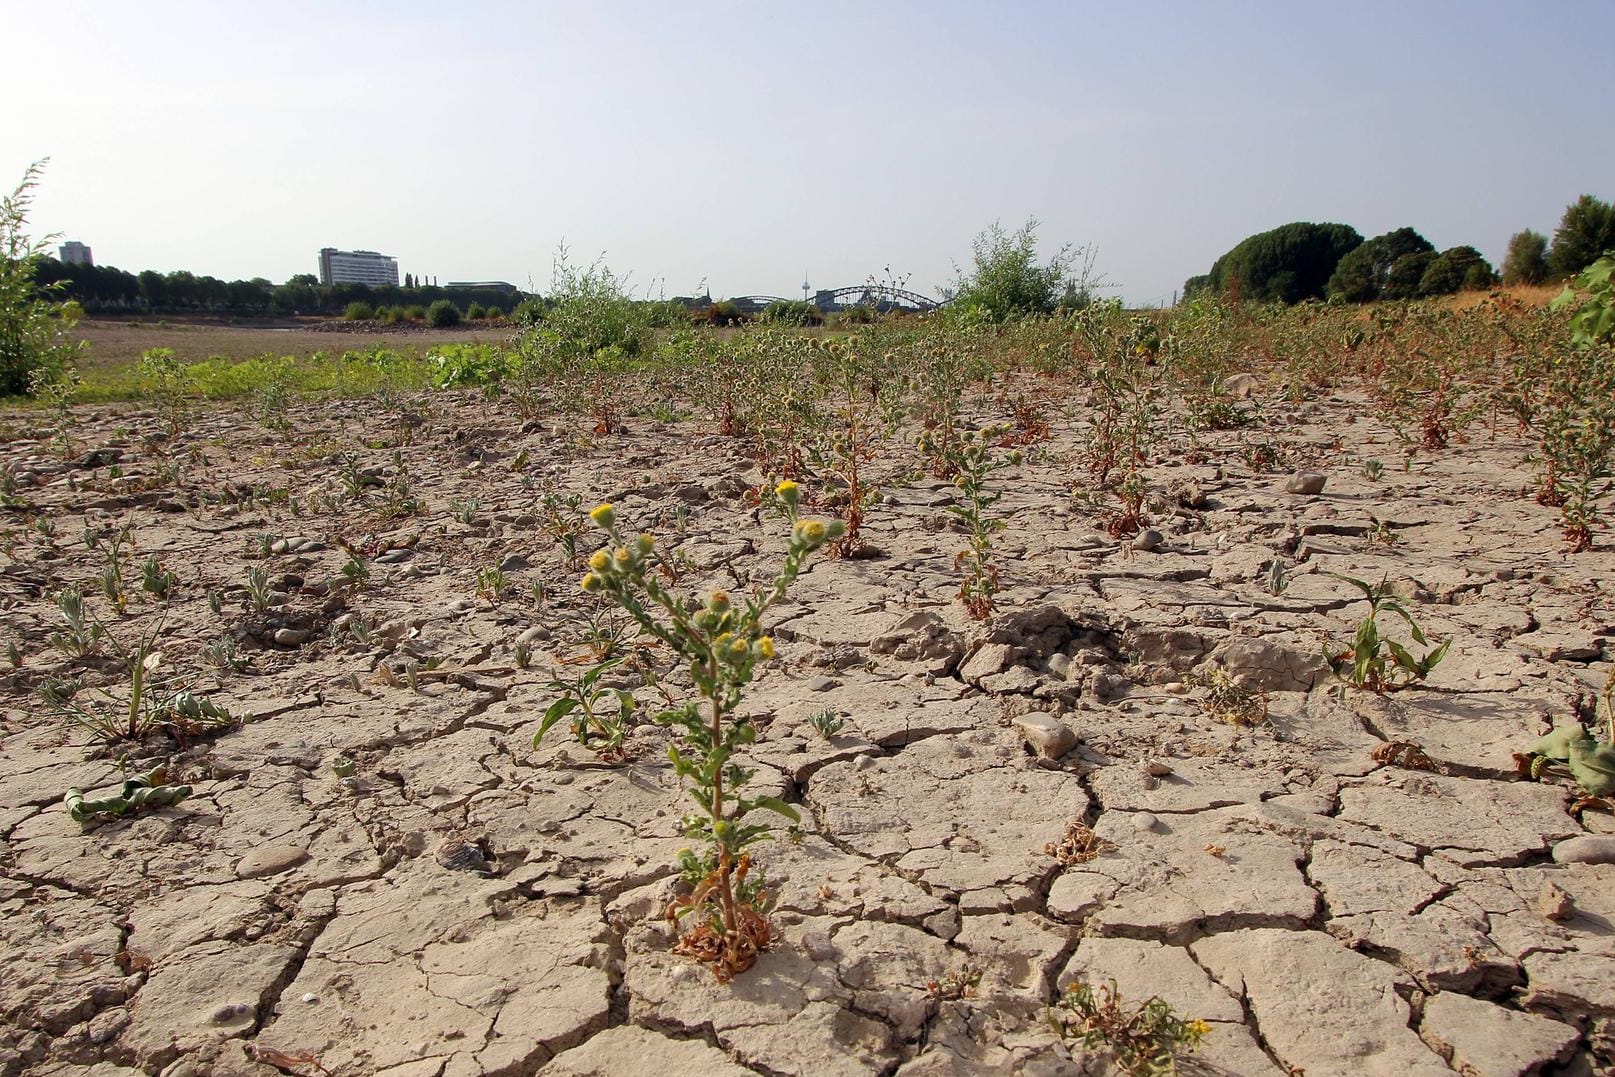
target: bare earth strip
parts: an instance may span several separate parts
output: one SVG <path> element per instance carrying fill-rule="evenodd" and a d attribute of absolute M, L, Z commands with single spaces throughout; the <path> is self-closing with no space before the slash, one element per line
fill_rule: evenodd
<path fill-rule="evenodd" d="M 618 517 L 678 548 L 686 587 L 745 589 L 778 560 L 781 528 L 745 496 L 764 480 L 743 440 L 637 418 L 626 435 L 584 438 L 564 419 L 530 421 L 468 393 L 416 399 L 407 424 L 367 401 L 303 405 L 285 438 L 238 411 L 207 408 L 170 440 L 151 411 L 86 408 L 71 455 L 54 453 L 40 414 L 8 415 L 22 435 L 0 449 L 16 486 L 0 568 L 0 605 L 22 664 L 5 670 L 0 758 L 0 1074 L 181 1075 L 868 1074 L 1087 1073 L 1101 1063 L 1052 1035 L 1043 1013 L 1078 975 L 1209 1022 L 1198 1072 L 1285 1075 L 1603 1072 L 1615 1061 L 1615 827 L 1596 809 L 1573 818 L 1565 787 L 1519 779 L 1511 755 L 1587 708 L 1615 658 L 1615 546 L 1564 555 L 1554 512 L 1530 501 L 1522 441 L 1486 432 L 1400 467 L 1401 450 L 1359 395 L 1267 408 L 1268 431 L 1328 476 L 1320 495 L 1285 493 L 1288 472 L 1252 472 L 1231 433 L 1205 435 L 1203 463 L 1166 441 L 1148 472 L 1160 545 L 1147 552 L 1109 538 L 1068 494 L 1080 429 L 1063 425 L 1004 473 L 1001 613 L 982 627 L 956 602 L 950 483 L 916 479 L 914 451 L 896 442 L 879 465 L 886 495 L 866 525 L 877 558 L 814 562 L 780 611 L 779 654 L 743 705 L 758 718 L 757 787 L 801 806 L 804 832 L 759 853 L 777 892 L 778 943 L 731 986 L 675 954 L 663 919 L 685 810 L 661 726 L 637 725 L 624 764 L 598 762 L 556 732 L 533 751 L 547 670 L 575 657 L 594 606 L 542 523 L 544 493 L 616 502 Z M 62 806 L 69 786 L 103 791 L 118 781 L 118 759 L 46 709 L 33 691 L 52 676 L 113 685 L 119 667 L 105 656 L 69 661 L 48 639 L 63 627 L 53 597 L 73 583 L 123 642 L 160 625 L 164 668 L 184 671 L 244 721 L 224 734 L 146 744 L 130 770 L 167 760 L 191 798 L 81 832 Z M 1322 640 L 1349 634 L 1365 604 L 1327 570 L 1394 584 L 1450 653 L 1426 685 L 1383 699 L 1343 689 L 1320 672 Z M 121 618 L 99 596 L 104 553 L 85 548 L 82 532 L 129 525 L 137 563 L 154 553 L 180 581 L 167 605 L 138 594 Z M 1207 713 L 1198 680 L 1215 663 L 1267 698 L 1267 722 L 1235 727 Z M 1418 745 L 1434 769 L 1405 769 L 1372 756 L 1391 740 Z M 1075 822 L 1100 838 L 1090 859 L 1048 854 Z M 351 347 L 327 334 L 266 335 L 265 350 Z M 285 603 L 254 611 L 244 583 L 256 567 Z M 477 594 L 478 570 L 500 566 L 511 587 L 497 603 Z M 246 668 L 215 673 L 201 653 L 227 639 Z M 210 352 L 214 330 L 174 330 L 176 351 Z M 1273 596 L 1263 582 L 1275 556 L 1293 565 L 1290 588 Z M 341 575 L 350 548 L 369 560 L 363 588 Z M 826 707 L 846 721 L 829 739 L 807 722 Z M 97 354 L 120 355 L 116 327 L 94 327 Z M 404 478 L 424 513 L 386 501 Z M 1358 456 L 1390 461 L 1378 482 L 1360 473 Z M 972 992 L 934 986 L 979 971 Z"/>

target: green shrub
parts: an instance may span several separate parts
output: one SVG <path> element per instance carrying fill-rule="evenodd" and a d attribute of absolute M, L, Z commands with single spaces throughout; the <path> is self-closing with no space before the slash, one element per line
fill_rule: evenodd
<path fill-rule="evenodd" d="M 446 299 L 440 299 L 435 301 L 427 308 L 425 316 L 427 324 L 434 328 L 451 328 L 460 324 L 461 314 L 458 308 L 450 301 Z"/>
<path fill-rule="evenodd" d="M 542 321 L 547 310 L 547 302 L 538 296 L 532 296 L 523 300 L 514 307 L 510 314 L 511 318 L 519 324 L 524 325 L 535 325 Z"/>
<path fill-rule="evenodd" d="M 402 314 L 404 319 L 417 322 L 426 320 L 427 314 L 427 309 L 420 305 L 414 304 L 403 307 Z"/>
<path fill-rule="evenodd" d="M 465 319 L 473 321 L 482 320 L 488 317 L 488 312 L 480 303 L 474 302 L 470 304 L 465 313 Z"/>
<path fill-rule="evenodd" d="M 45 256 L 47 240 L 32 241 L 24 232 L 32 192 L 45 161 L 30 165 L 17 189 L 0 200 L 0 396 L 29 394 L 57 379 L 70 368 L 80 346 L 69 339 L 68 331 L 75 322 L 73 308 L 52 298 L 52 287 L 40 288 L 35 281 L 36 269 Z"/>
<path fill-rule="evenodd" d="M 954 285 L 944 290 L 956 305 L 979 308 L 989 321 L 1000 322 L 1025 315 L 1048 314 L 1063 306 L 1073 308 L 1086 304 L 1101 281 L 1093 275 L 1093 249 L 1065 244 L 1044 264 L 1037 263 L 1036 234 L 1039 222 L 1029 218 L 1015 233 L 1007 233 L 997 221 L 973 240 L 973 267 L 969 274 L 961 272 Z"/>
<path fill-rule="evenodd" d="M 806 301 L 778 300 L 767 305 L 762 314 L 764 320 L 776 324 L 800 327 L 804 327 L 821 325 L 825 319 L 817 307 Z"/>
<path fill-rule="evenodd" d="M 749 319 L 734 302 L 725 300 L 713 303 L 709 305 L 703 315 L 708 324 L 721 327 L 739 325 L 743 324 Z"/>
<path fill-rule="evenodd" d="M 376 313 L 373 307 L 368 303 L 361 301 L 356 301 L 347 305 L 343 316 L 345 320 L 354 321 L 370 320 L 375 317 Z"/>

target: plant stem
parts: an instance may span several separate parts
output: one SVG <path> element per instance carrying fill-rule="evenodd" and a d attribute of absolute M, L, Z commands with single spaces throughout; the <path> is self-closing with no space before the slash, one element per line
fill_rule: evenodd
<path fill-rule="evenodd" d="M 726 937 L 732 939 L 737 935 L 739 926 L 730 878 L 733 865 L 727 841 L 719 840 L 718 845 L 719 854 L 717 887 L 721 906 Z M 723 820 L 724 799 L 722 766 L 715 769 L 713 777 L 713 790 L 710 811 L 712 817 L 715 837 L 718 823 Z M 722 710 L 720 700 L 715 697 L 711 702 L 711 737 L 715 747 L 721 743 L 722 725 Z M 715 686 L 717 682 L 718 672 L 716 657 L 708 665 Z"/>

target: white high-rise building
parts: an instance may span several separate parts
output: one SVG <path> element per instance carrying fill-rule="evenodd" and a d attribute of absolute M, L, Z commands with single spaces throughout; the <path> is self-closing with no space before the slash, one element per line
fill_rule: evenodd
<path fill-rule="evenodd" d="M 354 283 L 370 285 L 399 285 L 399 277 L 396 259 L 376 252 L 363 250 L 343 251 L 332 248 L 324 248 L 319 252 L 320 280 L 323 285 L 338 283 Z"/>
<path fill-rule="evenodd" d="M 62 263 L 93 266 L 92 252 L 90 247 L 78 241 L 67 241 L 59 247 L 59 259 Z"/>

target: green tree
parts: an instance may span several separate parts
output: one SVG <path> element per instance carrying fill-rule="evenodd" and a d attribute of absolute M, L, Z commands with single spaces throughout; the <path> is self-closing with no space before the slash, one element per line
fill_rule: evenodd
<path fill-rule="evenodd" d="M 1554 235 L 1552 248 L 1548 255 L 1548 264 L 1553 274 L 1560 277 L 1573 277 L 1595 262 L 1606 252 L 1615 251 L 1615 207 L 1589 194 L 1585 194 L 1568 206 Z"/>
<path fill-rule="evenodd" d="M 1461 290 L 1488 287 L 1496 282 L 1496 276 L 1487 260 L 1472 246 L 1458 246 L 1444 251 L 1431 262 L 1422 275 L 1418 289 L 1420 296 L 1451 295 Z"/>
<path fill-rule="evenodd" d="M 1391 301 L 1415 299 L 1421 294 L 1420 287 L 1425 273 L 1438 257 L 1434 250 L 1404 254 L 1393 263 L 1379 297 Z"/>
<path fill-rule="evenodd" d="M 1294 222 L 1246 238 L 1216 261 L 1207 275 L 1186 282 L 1186 297 L 1203 292 L 1259 302 L 1293 303 L 1323 297 L 1325 285 L 1343 257 L 1363 243 L 1361 235 L 1347 225 L 1331 223 Z"/>
<path fill-rule="evenodd" d="M 1341 258 L 1326 284 L 1327 298 L 1347 302 L 1369 302 L 1381 297 L 1396 262 L 1407 255 L 1429 252 L 1436 250 L 1425 238 L 1410 227 L 1404 227 L 1367 240 Z"/>
<path fill-rule="evenodd" d="M 1543 235 L 1528 229 L 1515 234 L 1510 238 L 1502 270 L 1502 283 L 1510 286 L 1539 284 L 1547 280 L 1550 271 L 1547 259 L 1548 239 Z"/>
<path fill-rule="evenodd" d="M 26 395 L 55 380 L 69 369 L 80 345 L 69 338 L 73 314 L 64 311 L 65 304 L 37 284 L 34 274 L 53 236 L 34 241 L 26 234 L 27 216 L 35 186 L 46 162 L 42 160 L 30 166 L 14 191 L 0 199 L 0 396 Z"/>
<path fill-rule="evenodd" d="M 1009 233 L 996 221 L 973 240 L 973 264 L 970 273 L 960 271 L 954 284 L 942 290 L 959 310 L 976 310 L 981 317 L 997 322 L 1030 315 L 1051 313 L 1063 303 L 1084 304 L 1103 282 L 1093 274 L 1093 249 L 1065 244 L 1044 264 L 1039 264 L 1036 248 L 1036 233 L 1040 223 L 1031 217 L 1015 233 Z"/>

